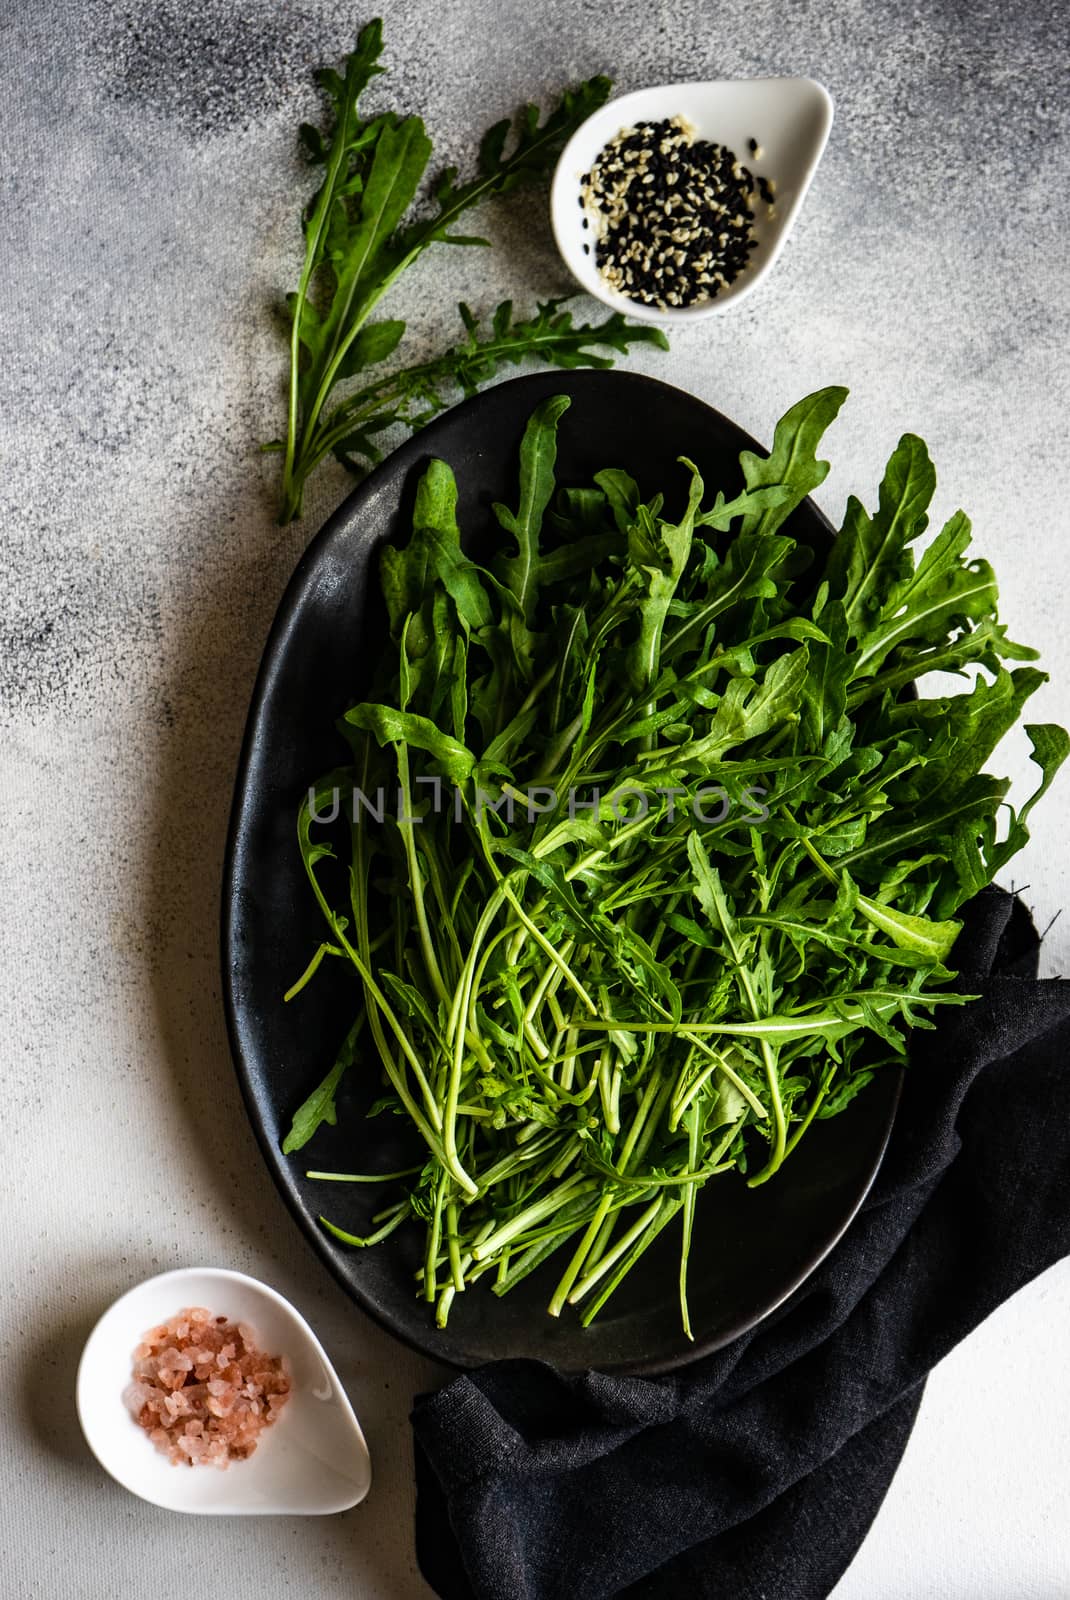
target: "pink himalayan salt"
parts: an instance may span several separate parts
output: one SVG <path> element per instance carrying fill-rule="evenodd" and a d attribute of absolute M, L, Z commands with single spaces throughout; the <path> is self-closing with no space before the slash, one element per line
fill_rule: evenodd
<path fill-rule="evenodd" d="M 173 1464 L 210 1464 L 225 1468 L 231 1460 L 247 1459 L 255 1450 L 260 1432 L 275 1421 L 292 1387 L 282 1358 L 267 1356 L 257 1348 L 254 1332 L 246 1323 L 236 1324 L 201 1307 L 184 1309 L 169 1321 L 149 1330 L 133 1352 L 132 1381 L 122 1396 L 133 1416 L 160 1451 L 167 1454 Z"/>

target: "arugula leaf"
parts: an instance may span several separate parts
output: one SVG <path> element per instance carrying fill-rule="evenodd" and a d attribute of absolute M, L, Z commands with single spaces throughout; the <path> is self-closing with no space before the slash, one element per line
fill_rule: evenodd
<path fill-rule="evenodd" d="M 1041 781 L 1020 811 L 1012 817 L 1006 841 L 990 850 L 988 864 L 993 874 L 1004 866 L 1028 841 L 1029 836 L 1026 821 L 1034 806 L 1046 793 L 1058 771 L 1070 754 L 1070 736 L 1061 726 L 1053 724 L 1026 724 L 1025 731 L 1030 740 L 1033 759 L 1041 767 Z"/>
<path fill-rule="evenodd" d="M 774 534 L 798 504 L 826 478 L 829 468 L 828 463 L 816 460 L 816 449 L 828 427 L 837 415 L 848 393 L 845 387 L 828 387 L 809 396 L 792 407 L 778 423 L 775 431 L 773 448 L 768 457 L 762 458 L 749 451 L 741 452 L 740 463 L 747 488 L 752 491 L 767 487 L 785 488 L 788 492 L 775 503 L 743 517 L 742 535 Z"/>
<path fill-rule="evenodd" d="M 907 576 L 910 558 L 905 546 L 925 530 L 927 509 L 935 489 L 935 472 L 924 443 L 914 435 L 904 435 L 889 462 L 880 488 L 879 509 L 871 520 L 856 497 L 850 496 L 840 536 L 834 543 L 826 569 L 833 596 L 842 602 L 850 637 L 856 639 L 869 632 L 891 596 Z M 934 570 L 941 576 L 949 575 L 942 559 Z M 900 591 L 909 596 L 909 583 Z"/>
<path fill-rule="evenodd" d="M 294 1113 L 291 1126 L 282 1144 L 282 1154 L 290 1154 L 304 1147 L 322 1124 L 334 1126 L 338 1123 L 335 1096 L 343 1074 L 354 1061 L 357 1042 L 366 1017 L 361 1013 L 344 1040 L 334 1064 L 324 1079 Z"/>
<path fill-rule="evenodd" d="M 380 745 L 391 743 L 399 746 L 408 745 L 426 752 L 436 760 L 445 775 L 457 784 L 463 783 L 470 775 L 475 764 L 475 756 L 452 736 L 442 733 L 428 718 L 382 705 L 363 703 L 346 712 L 345 721 L 374 735 Z"/>
<path fill-rule="evenodd" d="M 311 358 L 300 383 L 306 413 L 317 413 L 364 327 L 371 308 L 382 292 L 382 280 L 396 265 L 396 246 L 391 243 L 399 222 L 412 203 L 431 154 L 431 144 L 418 117 L 409 117 L 399 122 L 381 118 L 374 141 L 364 148 L 372 153 L 356 194 L 351 185 L 344 204 L 335 205 L 330 212 L 324 252 L 332 281 L 329 308 L 302 340 Z"/>
<path fill-rule="evenodd" d="M 531 677 L 532 641 L 540 583 L 540 538 L 542 521 L 555 489 L 554 473 L 557 422 L 570 403 L 566 396 L 558 396 L 541 403 L 528 422 L 520 448 L 520 501 L 515 513 L 499 503 L 492 508 L 501 528 L 515 540 L 516 554 L 496 558 L 492 571 L 512 597 L 509 619 L 509 634 L 515 668 L 525 681 Z"/>
<path fill-rule="evenodd" d="M 687 565 L 704 485 L 696 467 L 684 458 L 683 463 L 692 474 L 684 517 L 675 526 L 654 518 L 646 507 L 637 510 L 638 521 L 629 531 L 628 555 L 632 566 L 640 572 L 645 592 L 639 603 L 639 633 L 629 652 L 628 675 L 633 688 L 641 694 L 652 685 L 658 676 L 662 634 L 669 608 Z"/>
<path fill-rule="evenodd" d="M 392 638 L 399 639 L 406 619 L 419 621 L 416 634 L 409 626 L 408 651 L 422 653 L 434 638 L 442 638 L 438 619 L 434 613 L 433 585 L 440 583 L 454 603 L 457 618 L 467 632 L 483 628 L 492 621 L 491 606 L 480 569 L 462 554 L 456 514 L 457 488 L 453 473 L 445 463 L 434 459 L 421 477 L 414 509 L 412 537 L 406 547 L 386 546 L 380 556 L 381 584 L 390 620 Z"/>
<path fill-rule="evenodd" d="M 283 453 L 280 522 L 299 516 L 305 480 L 330 454 L 361 474 L 382 457 L 376 438 L 397 424 L 416 429 L 446 403 L 442 391 L 454 385 L 467 395 L 494 376 L 501 365 L 533 357 L 565 367 L 612 365 L 607 350 L 623 352 L 635 341 L 668 347 L 660 331 L 613 314 L 600 325 L 575 327 L 558 300 L 540 306 L 534 319 L 514 319 L 511 302 L 503 302 L 494 313 L 491 338 L 479 338 L 477 320 L 462 306 L 466 340 L 431 360 L 405 366 L 333 404 L 339 384 L 363 378 L 368 368 L 386 361 L 400 345 L 406 325 L 397 319 L 369 321 L 380 300 L 429 247 L 440 245 L 484 246 L 486 240 L 455 231 L 454 223 L 475 205 L 546 176 L 571 133 L 609 97 L 610 80 L 597 76 L 567 91 L 542 122 L 535 106 L 523 106 L 514 121 L 496 124 L 481 141 L 477 174 L 458 184 L 456 169 L 446 169 L 432 185 L 430 214 L 408 220 L 433 151 L 421 118 L 388 112 L 365 120 L 359 103 L 371 80 L 382 72 L 382 22 L 365 25 L 340 74 L 328 68 L 315 75 L 328 103 L 330 120 L 324 132 L 304 123 L 298 133 L 308 159 L 323 170 L 322 180 L 303 214 L 305 257 L 297 289 L 287 300 L 291 320 L 288 421 L 285 439 L 266 447 Z"/>
<path fill-rule="evenodd" d="M 762 681 L 747 677 L 732 678 L 716 708 L 708 733 L 677 751 L 676 759 L 682 770 L 701 773 L 720 760 L 728 750 L 797 719 L 808 672 L 809 646 L 803 646 L 772 663 Z M 669 752 L 663 750 L 651 752 L 652 757 L 664 758 Z"/>

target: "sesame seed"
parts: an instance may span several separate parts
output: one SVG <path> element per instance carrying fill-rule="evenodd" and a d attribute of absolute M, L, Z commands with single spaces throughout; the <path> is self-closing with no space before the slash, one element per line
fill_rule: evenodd
<path fill-rule="evenodd" d="M 756 242 L 751 236 L 754 213 L 749 202 L 756 189 L 767 206 L 773 198 L 766 179 L 751 172 L 729 148 L 699 139 L 681 117 L 625 127 L 605 145 L 582 181 L 581 203 L 594 219 L 596 266 L 607 282 L 638 302 L 654 305 L 691 305 L 711 298 L 746 269 Z M 748 142 L 752 157 L 756 152 L 756 140 Z"/>

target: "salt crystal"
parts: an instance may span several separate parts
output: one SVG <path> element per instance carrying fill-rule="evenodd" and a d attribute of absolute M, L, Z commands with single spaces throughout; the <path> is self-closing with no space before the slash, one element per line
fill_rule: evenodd
<path fill-rule="evenodd" d="M 123 1401 L 157 1448 L 177 1464 L 212 1464 L 224 1469 L 231 1460 L 245 1460 L 254 1453 L 261 1429 L 274 1423 L 290 1393 L 290 1380 L 282 1358 L 267 1356 L 257 1348 L 255 1330 L 199 1307 L 181 1310 L 175 1318 L 148 1331 L 133 1353 L 132 1381 L 123 1392 Z"/>

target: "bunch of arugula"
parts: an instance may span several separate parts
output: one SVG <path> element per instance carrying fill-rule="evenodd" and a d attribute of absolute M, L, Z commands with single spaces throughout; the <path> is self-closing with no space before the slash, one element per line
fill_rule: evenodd
<path fill-rule="evenodd" d="M 358 108 L 362 94 L 381 68 L 382 24 L 377 19 L 364 27 L 340 74 L 328 68 L 315 75 L 330 104 L 331 122 L 325 133 L 306 123 L 299 132 L 309 161 L 323 168 L 322 182 L 303 213 L 305 256 L 297 291 L 289 296 L 290 363 L 287 436 L 265 447 L 283 453 L 280 523 L 299 517 L 306 478 L 332 454 L 359 477 L 381 458 L 375 437 L 398 424 L 416 430 L 457 396 L 471 394 L 506 364 L 535 358 L 562 368 L 612 366 L 610 350 L 622 353 L 637 342 L 668 348 L 664 333 L 613 313 L 600 323 L 576 325 L 560 299 L 539 306 L 535 317 L 515 317 L 511 300 L 500 304 L 486 330 L 463 304 L 464 339 L 436 356 L 369 381 L 367 371 L 392 357 L 406 330 L 401 319 L 370 320 L 382 297 L 431 245 L 483 246 L 487 240 L 453 231 L 460 216 L 484 200 L 545 177 L 573 131 L 607 99 L 611 80 L 599 75 L 568 91 L 541 123 L 536 106 L 524 106 L 514 120 L 493 125 L 480 143 L 477 175 L 459 184 L 455 168 L 445 169 L 432 188 L 430 213 L 406 222 L 429 163 L 432 147 L 421 118 L 388 112 L 365 119 Z"/>
<path fill-rule="evenodd" d="M 540 405 L 522 440 L 517 507 L 496 506 L 498 551 L 485 566 L 462 553 L 451 469 L 435 460 L 420 484 L 409 543 L 382 551 L 381 577 L 392 642 L 371 696 L 345 716 L 354 762 L 310 791 L 298 821 L 301 851 L 329 931 L 294 995 L 324 958 L 351 962 L 362 994 L 358 1019 L 330 1075 L 298 1113 L 285 1148 L 300 1148 L 322 1120 L 335 1120 L 334 1089 L 361 1045 L 364 1070 L 383 1071 L 387 1106 L 409 1118 L 427 1153 L 363 1239 L 325 1223 L 344 1242 L 371 1245 L 414 1217 L 427 1229 L 421 1288 L 444 1325 L 455 1293 L 486 1276 L 500 1295 L 553 1255 L 561 1267 L 548 1310 L 579 1303 L 588 1324 L 665 1226 L 679 1219 L 681 1318 L 689 1334 L 686 1273 L 697 1195 L 708 1179 L 733 1167 L 759 1185 L 780 1168 L 815 1119 L 835 1115 L 943 1004 L 960 1004 L 947 963 L 959 926 L 953 915 L 1025 843 L 1027 814 L 1068 752 L 1067 733 L 1052 724 L 1027 727 L 1042 779 L 1034 797 L 998 831 L 1008 785 L 981 768 L 1043 678 L 997 620 L 995 578 L 986 561 L 966 558 L 971 524 L 959 511 L 915 559 L 936 477 L 923 442 L 907 434 L 890 459 L 873 515 L 854 497 L 827 552 L 798 547 L 786 519 L 828 472 L 815 450 L 847 391 L 828 388 L 798 403 L 778 425 L 770 455 L 741 454 L 743 492 L 711 499 L 691 463 L 685 512 L 673 521 L 616 467 L 581 487 L 555 487 L 556 431 L 567 397 Z M 354 813 L 347 899 L 338 902 L 328 882 L 333 847 L 314 823 L 338 793 Z M 909 699 L 902 691 L 935 668 L 971 677 L 963 693 Z M 380 786 L 399 801 L 375 826 L 367 810 Z M 531 786 L 556 790 L 558 805 L 530 813 Z M 439 778 L 450 801 L 436 807 L 427 777 Z M 361 1174 L 309 1174 L 362 1182 Z"/>

